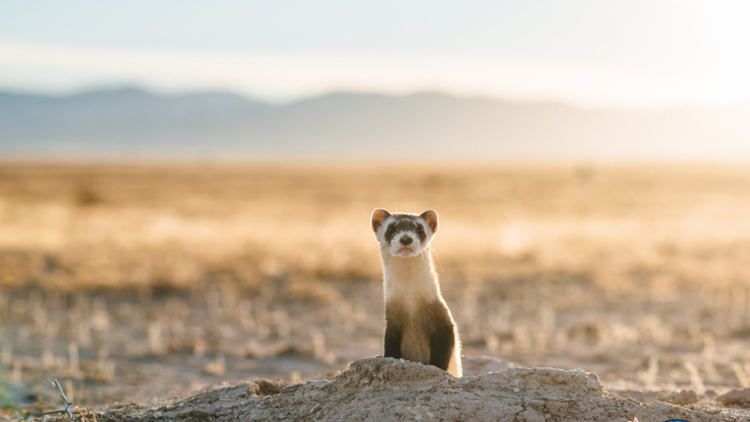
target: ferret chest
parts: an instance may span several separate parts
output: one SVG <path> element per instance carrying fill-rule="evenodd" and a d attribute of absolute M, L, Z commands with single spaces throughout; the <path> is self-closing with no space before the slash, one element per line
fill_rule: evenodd
<path fill-rule="evenodd" d="M 390 326 L 392 332 L 398 332 L 400 340 L 398 347 L 401 358 L 408 360 L 427 364 L 431 362 L 431 341 L 432 331 L 438 326 L 434 318 L 442 313 L 436 310 L 443 304 L 437 280 L 429 256 L 420 256 L 410 259 L 395 259 L 383 254 L 386 308 L 386 324 Z"/>
<path fill-rule="evenodd" d="M 430 333 L 427 332 L 427 324 L 425 324 L 423 312 L 420 310 L 427 304 L 422 301 L 415 301 L 411 303 L 406 303 L 400 300 L 388 306 L 392 310 L 391 319 L 395 319 L 401 331 L 401 341 L 400 345 L 401 357 L 408 360 L 416 362 L 426 363 L 430 363 Z"/>
<path fill-rule="evenodd" d="M 401 345 L 402 358 L 412 361 L 426 364 L 430 362 L 430 344 L 428 335 L 422 327 L 412 326 L 407 329 L 404 332 Z"/>

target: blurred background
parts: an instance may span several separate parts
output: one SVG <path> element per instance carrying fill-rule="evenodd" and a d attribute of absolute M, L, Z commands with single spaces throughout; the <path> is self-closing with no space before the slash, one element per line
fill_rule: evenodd
<path fill-rule="evenodd" d="M 383 313 L 380 256 L 368 220 L 373 207 L 413 213 L 435 208 L 442 218 L 434 254 L 446 299 L 460 327 L 467 356 L 491 356 L 524 365 L 596 371 L 610 391 L 640 391 L 640 398 L 689 387 L 705 401 L 730 388 L 750 387 L 750 77 L 750 6 L 743 1 L 657 1 L 357 2 L 101 2 L 8 1 L 0 8 L 0 416 L 51 408 L 60 400 L 45 379 L 58 378 L 75 404 L 94 406 L 182 394 L 229 380 L 268 377 L 291 381 L 330 377 L 356 359 L 382 354 Z"/>

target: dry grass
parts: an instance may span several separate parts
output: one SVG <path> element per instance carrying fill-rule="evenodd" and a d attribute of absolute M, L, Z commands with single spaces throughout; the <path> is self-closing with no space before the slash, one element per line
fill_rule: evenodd
<path fill-rule="evenodd" d="M 414 212 L 434 207 L 441 214 L 441 230 L 435 246 L 446 277 L 459 279 L 577 273 L 617 289 L 633 289 L 632 283 L 657 277 L 664 294 L 685 283 L 734 285 L 745 281 L 741 263 L 750 258 L 750 218 L 750 174 L 742 168 L 695 168 L 453 167 L 307 166 L 164 167 L 38 167 L 4 165 L 0 170 L 0 285 L 10 287 L 32 283 L 54 289 L 115 288 L 139 286 L 190 287 L 216 277 L 231 277 L 252 287 L 266 277 L 292 273 L 317 278 L 373 278 L 379 275 L 379 264 L 367 218 L 375 206 Z"/>
<path fill-rule="evenodd" d="M 66 387 L 82 404 L 182 391 L 224 379 L 254 376 L 309 377 L 339 369 L 355 358 L 379 354 L 382 325 L 380 262 L 368 219 L 374 207 L 420 212 L 432 207 L 441 214 L 441 228 L 434 244 L 445 295 L 461 327 L 468 355 L 494 355 L 527 364 L 596 370 L 612 388 L 691 388 L 704 391 L 748 384 L 750 357 L 746 343 L 750 335 L 750 173 L 744 167 L 503 167 L 481 166 L 428 167 L 359 165 L 111 166 L 40 166 L 0 165 L 0 320 L 4 324 L 2 372 L 15 384 L 28 385 L 52 376 L 77 383 Z"/>

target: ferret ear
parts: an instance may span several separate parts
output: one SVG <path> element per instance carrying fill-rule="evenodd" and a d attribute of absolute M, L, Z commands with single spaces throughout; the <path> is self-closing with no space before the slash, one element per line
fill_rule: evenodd
<path fill-rule="evenodd" d="M 425 220 L 432 231 L 434 233 L 438 230 L 438 215 L 436 211 L 432 210 L 427 210 L 419 216 Z"/>
<path fill-rule="evenodd" d="M 378 208 L 373 211 L 371 217 L 371 226 L 373 231 L 376 232 L 387 218 L 391 216 L 391 215 L 387 210 Z"/>

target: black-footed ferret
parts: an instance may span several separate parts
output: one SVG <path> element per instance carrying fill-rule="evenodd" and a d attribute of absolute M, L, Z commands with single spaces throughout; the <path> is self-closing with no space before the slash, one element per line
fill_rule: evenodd
<path fill-rule="evenodd" d="M 436 366 L 458 377 L 462 377 L 461 346 L 457 327 L 442 296 L 430 253 L 429 245 L 438 228 L 438 214 L 432 209 L 421 214 L 391 213 L 384 209 L 374 209 L 371 218 L 371 226 L 379 242 L 384 271 L 385 309 L 386 326 L 384 338 L 384 357 L 400 358 Z"/>

